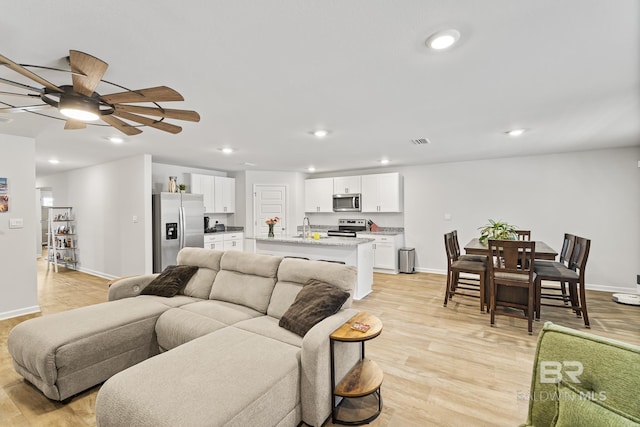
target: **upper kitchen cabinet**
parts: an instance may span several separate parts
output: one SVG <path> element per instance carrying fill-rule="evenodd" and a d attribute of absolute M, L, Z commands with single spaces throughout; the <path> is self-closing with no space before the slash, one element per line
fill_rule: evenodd
<path fill-rule="evenodd" d="M 317 178 L 315 179 L 309 179 L 305 180 L 305 212 L 313 213 L 326 212 L 333 212 L 333 202 L 334 178 Z"/>
<path fill-rule="evenodd" d="M 382 174 L 365 175 L 361 176 L 362 212 L 402 212 L 402 199 L 401 178 L 399 173 L 386 173 Z"/>
<path fill-rule="evenodd" d="M 361 176 L 348 176 L 344 177 L 333 177 L 333 194 L 348 194 L 361 193 Z"/>
<path fill-rule="evenodd" d="M 203 194 L 205 213 L 235 213 L 235 178 L 197 174 L 191 174 L 191 193 Z"/>
<path fill-rule="evenodd" d="M 235 212 L 235 179 L 233 178 L 216 176 L 214 178 L 214 213 L 231 213 Z"/>
<path fill-rule="evenodd" d="M 213 212 L 214 206 L 214 176 L 198 174 L 191 173 L 191 193 L 199 194 L 203 194 L 204 212 L 209 213 Z"/>

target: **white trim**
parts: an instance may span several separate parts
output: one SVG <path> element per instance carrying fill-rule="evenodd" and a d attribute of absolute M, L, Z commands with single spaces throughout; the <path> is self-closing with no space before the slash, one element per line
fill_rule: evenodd
<path fill-rule="evenodd" d="M 81 267 L 76 270 L 90 275 L 91 275 L 111 280 L 114 279 L 121 277 L 122 276 L 116 276 L 84 268 Z"/>
<path fill-rule="evenodd" d="M 23 308 L 0 313 L 0 320 L 4 320 L 29 314 L 40 312 L 41 310 L 39 305 L 28 307 Z"/>

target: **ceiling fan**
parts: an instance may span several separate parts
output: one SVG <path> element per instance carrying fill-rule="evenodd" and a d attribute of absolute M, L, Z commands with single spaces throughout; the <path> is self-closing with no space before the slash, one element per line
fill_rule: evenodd
<path fill-rule="evenodd" d="M 141 133 L 140 124 L 175 134 L 181 132 L 182 128 L 164 121 L 165 118 L 196 122 L 200 120 L 199 114 L 194 111 L 162 108 L 158 103 L 185 100 L 177 91 L 165 86 L 161 86 L 137 90 L 130 90 L 101 96 L 95 90 L 101 81 L 125 89 L 123 86 L 101 80 L 109 64 L 93 56 L 76 50 L 70 50 L 69 60 L 70 70 L 61 70 L 54 68 L 39 66 L 29 66 L 16 63 L 0 54 L 0 64 L 43 86 L 37 87 L 2 78 L 0 82 L 25 90 L 29 93 L 0 92 L 0 96 L 17 96 L 39 98 L 44 104 L 24 106 L 15 106 L 2 102 L 10 108 L 0 108 L 0 112 L 10 113 L 23 112 L 36 112 L 43 109 L 54 107 L 66 118 L 65 129 L 85 129 L 88 122 L 99 119 L 129 136 Z M 72 85 L 57 86 L 26 68 L 31 67 L 68 72 L 72 73 Z M 133 103 L 147 103 L 154 106 L 129 105 Z M 127 121 L 137 123 L 131 125 Z"/>

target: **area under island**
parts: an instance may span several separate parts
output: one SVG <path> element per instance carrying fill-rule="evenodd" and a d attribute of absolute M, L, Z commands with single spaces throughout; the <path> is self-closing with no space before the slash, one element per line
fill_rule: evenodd
<path fill-rule="evenodd" d="M 336 261 L 357 267 L 357 282 L 354 299 L 361 299 L 371 292 L 373 280 L 373 243 L 374 239 L 366 238 L 336 237 L 325 237 L 315 240 L 311 238 L 303 238 L 299 236 L 289 237 L 254 237 L 256 252 L 280 256 L 304 257 L 313 260 Z"/>

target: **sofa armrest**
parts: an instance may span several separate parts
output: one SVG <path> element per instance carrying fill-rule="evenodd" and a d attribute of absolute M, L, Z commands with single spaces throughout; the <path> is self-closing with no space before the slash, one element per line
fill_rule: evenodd
<path fill-rule="evenodd" d="M 159 275 L 159 273 L 154 274 L 142 275 L 137 276 L 125 277 L 113 280 L 110 285 L 108 292 L 108 300 L 111 301 L 138 296 L 141 292 L 153 279 Z"/>
<path fill-rule="evenodd" d="M 331 415 L 331 399 L 332 393 L 331 386 L 330 351 L 329 336 L 339 327 L 356 314 L 359 310 L 351 309 L 344 309 L 316 324 L 303 338 L 301 354 L 301 390 L 302 418 L 305 423 L 314 426 L 321 426 L 326 419 Z M 334 342 L 334 348 L 336 375 L 336 382 L 340 381 L 352 367 L 356 364 L 360 357 L 360 346 L 352 343 Z"/>

